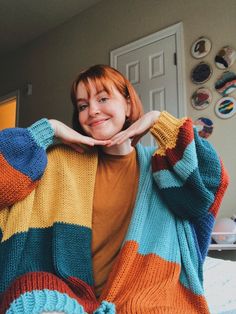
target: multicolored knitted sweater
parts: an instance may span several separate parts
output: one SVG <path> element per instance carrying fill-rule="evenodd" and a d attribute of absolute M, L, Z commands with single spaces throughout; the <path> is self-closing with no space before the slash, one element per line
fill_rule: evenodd
<path fill-rule="evenodd" d="M 91 248 L 91 238 L 93 195 L 97 163 L 97 152 L 79 154 L 65 146 L 59 145 L 46 150 L 53 141 L 54 134 L 47 120 L 43 119 L 26 129 L 6 129 L 0 133 L 0 291 L 0 313 L 34 314 L 46 311 L 56 311 L 71 314 L 87 313 L 152 314 L 173 314 L 210 313 L 204 296 L 202 265 L 207 252 L 214 220 L 228 182 L 226 173 L 215 151 L 207 141 L 199 137 L 193 127 L 190 119 L 176 119 L 164 111 L 151 131 L 160 146 L 157 150 L 137 145 L 137 151 L 140 168 L 138 193 L 130 225 L 121 249 L 99 301 L 94 296 Z"/>

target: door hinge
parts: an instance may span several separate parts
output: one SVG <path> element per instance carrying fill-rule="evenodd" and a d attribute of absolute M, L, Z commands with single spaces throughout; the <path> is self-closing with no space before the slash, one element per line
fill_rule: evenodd
<path fill-rule="evenodd" d="M 174 65 L 177 65 L 177 53 L 175 51 L 174 56 Z"/>

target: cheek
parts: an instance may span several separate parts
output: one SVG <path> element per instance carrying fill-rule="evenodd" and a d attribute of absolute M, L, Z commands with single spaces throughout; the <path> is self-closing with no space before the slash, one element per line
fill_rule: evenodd
<path fill-rule="evenodd" d="M 86 120 L 86 116 L 84 112 L 78 112 L 78 117 L 77 115 L 79 123 L 82 125 L 84 124 Z"/>
<path fill-rule="evenodd" d="M 83 135 L 89 135 L 89 133 L 85 123 L 86 121 L 86 115 L 83 114 L 83 112 L 79 112 L 81 113 L 78 113 L 77 118 L 80 125 L 81 130 Z"/>

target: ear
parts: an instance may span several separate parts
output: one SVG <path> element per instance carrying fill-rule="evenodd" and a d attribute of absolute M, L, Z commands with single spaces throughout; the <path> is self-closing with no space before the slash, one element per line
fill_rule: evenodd
<path fill-rule="evenodd" d="M 131 107 L 130 100 L 129 96 L 126 100 L 126 105 L 127 103 L 126 110 L 126 117 L 129 118 L 131 113 Z"/>

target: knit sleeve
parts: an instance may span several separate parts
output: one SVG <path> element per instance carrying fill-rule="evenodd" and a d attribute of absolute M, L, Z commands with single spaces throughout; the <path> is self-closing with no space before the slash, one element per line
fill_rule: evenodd
<path fill-rule="evenodd" d="M 0 132 L 0 209 L 10 206 L 23 199 L 35 188 L 44 172 L 47 162 L 46 150 L 49 145 L 53 143 L 54 131 L 47 119 L 41 119 L 28 128 L 17 128 L 5 129 Z"/>
<path fill-rule="evenodd" d="M 177 119 L 166 112 L 162 112 L 156 124 L 152 127 L 151 132 L 157 140 L 158 148 L 152 158 L 152 167 L 154 179 L 158 186 L 161 194 L 171 211 L 179 217 L 186 219 L 190 219 L 194 227 L 194 231 L 204 253 L 208 244 L 211 231 L 224 194 L 228 183 L 228 177 L 222 162 L 214 149 L 208 141 L 200 137 L 195 127 L 193 127 L 192 120 L 188 118 Z"/>

